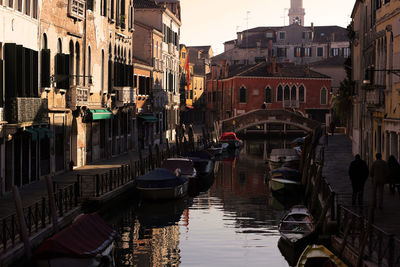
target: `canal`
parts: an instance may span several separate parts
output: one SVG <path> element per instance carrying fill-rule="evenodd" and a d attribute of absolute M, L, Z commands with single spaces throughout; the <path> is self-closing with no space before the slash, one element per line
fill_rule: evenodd
<path fill-rule="evenodd" d="M 129 199 L 105 214 L 105 218 L 117 231 L 119 236 L 115 250 L 116 266 L 289 266 L 277 245 L 280 237 L 277 226 L 283 214 L 292 205 L 282 200 L 278 200 L 269 192 L 268 183 L 265 178 L 267 173 L 265 162 L 266 157 L 272 148 L 284 147 L 288 140 L 275 139 L 266 141 L 260 140 L 245 141 L 243 149 L 235 156 L 225 157 L 216 163 L 214 176 L 198 190 L 191 190 L 191 197 L 167 203 L 152 203 Z"/>

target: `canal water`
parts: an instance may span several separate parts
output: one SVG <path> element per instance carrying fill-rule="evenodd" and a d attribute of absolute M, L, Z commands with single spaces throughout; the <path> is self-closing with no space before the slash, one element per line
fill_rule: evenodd
<path fill-rule="evenodd" d="M 283 140 L 253 140 L 244 142 L 244 148 L 234 156 L 226 157 L 216 162 L 215 175 L 197 190 L 191 190 L 191 196 L 181 200 L 163 203 L 143 202 L 139 200 L 128 200 L 105 215 L 108 221 L 118 232 L 119 237 L 115 249 L 116 266 L 275 266 L 290 266 L 278 247 L 278 241 L 280 237 L 277 226 L 283 214 L 292 204 L 283 199 L 278 200 L 269 192 L 266 171 L 265 158 L 272 148 L 285 147 Z"/>

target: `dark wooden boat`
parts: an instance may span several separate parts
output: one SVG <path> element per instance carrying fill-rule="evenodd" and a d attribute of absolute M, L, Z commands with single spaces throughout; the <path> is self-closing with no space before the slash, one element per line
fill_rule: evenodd
<path fill-rule="evenodd" d="M 301 255 L 298 260 L 296 267 L 347 267 L 347 265 L 339 258 L 335 255 L 323 245 L 311 245 L 306 247 Z"/>
<path fill-rule="evenodd" d="M 281 221 L 278 227 L 283 241 L 285 241 L 288 245 L 296 250 L 300 249 L 303 250 L 306 245 L 313 240 L 315 233 L 315 227 L 314 220 L 311 214 L 305 206 L 300 205 L 296 205 L 291 208 L 285 215 Z"/>
<path fill-rule="evenodd" d="M 92 214 L 86 214 L 78 216 L 71 226 L 66 228 L 44 241 L 40 247 L 34 252 L 34 258 L 36 262 L 36 266 L 45 267 L 63 267 L 67 266 L 80 267 L 114 266 L 114 260 L 112 256 L 112 250 L 116 231 L 111 228 L 96 212 Z"/>
<path fill-rule="evenodd" d="M 166 169 L 161 168 L 154 170 L 145 175 L 141 176 L 136 179 L 136 187 L 140 192 L 142 197 L 146 199 L 157 200 L 174 199 L 178 199 L 183 197 L 187 195 L 188 187 L 188 179 L 182 176 L 178 176 L 174 173 Z"/>
<path fill-rule="evenodd" d="M 174 173 L 176 169 L 179 169 L 182 176 L 187 178 L 189 179 L 194 178 L 197 176 L 197 172 L 195 168 L 194 163 L 193 161 L 187 158 L 169 158 L 165 160 L 164 160 L 161 166 L 161 168 L 163 168 L 168 170 Z"/>

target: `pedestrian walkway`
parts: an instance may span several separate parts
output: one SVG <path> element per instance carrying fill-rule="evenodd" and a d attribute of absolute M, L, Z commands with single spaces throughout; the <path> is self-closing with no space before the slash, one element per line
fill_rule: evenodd
<path fill-rule="evenodd" d="M 77 181 L 77 175 L 94 175 L 100 173 L 104 173 L 108 170 L 120 167 L 121 165 L 129 163 L 130 159 L 128 154 L 124 154 L 119 156 L 86 165 L 64 173 L 54 176 L 53 181 L 59 184 L 71 184 Z M 46 180 L 42 178 L 42 180 L 23 186 L 20 191 L 23 207 L 29 206 L 29 205 L 38 201 L 43 197 L 47 197 L 47 191 Z M 0 198 L 0 218 L 3 218 L 16 212 L 13 194 L 9 192 Z M 138 153 L 132 153 L 133 160 L 138 160 L 139 158 Z M 144 151 L 142 156 L 146 156 L 149 152 Z"/>
<path fill-rule="evenodd" d="M 350 180 L 348 174 L 348 169 L 351 162 L 355 158 L 352 154 L 352 144 L 350 139 L 345 135 L 328 136 L 328 143 L 325 147 L 325 160 L 324 164 L 323 175 L 331 185 L 337 194 L 339 203 L 340 204 L 350 207 L 352 205 L 351 201 L 352 189 Z M 384 197 L 383 210 L 375 209 L 375 217 L 374 224 L 386 232 L 398 236 L 400 232 L 400 197 L 397 192 L 393 195 L 390 191 L 388 186 L 385 186 L 384 193 Z M 364 205 L 363 214 L 366 218 L 366 213 L 371 202 L 372 196 L 372 179 L 370 176 L 365 184 L 364 197 Z"/>

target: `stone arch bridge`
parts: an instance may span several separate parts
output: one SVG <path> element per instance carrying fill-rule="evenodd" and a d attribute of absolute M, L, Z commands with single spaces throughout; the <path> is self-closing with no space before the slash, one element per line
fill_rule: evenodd
<path fill-rule="evenodd" d="M 221 132 L 238 132 L 247 129 L 247 128 L 261 124 L 279 123 L 292 125 L 297 127 L 307 132 L 312 132 L 322 126 L 319 122 L 305 117 L 300 114 L 291 111 L 283 110 L 269 110 L 259 109 L 234 117 L 221 121 L 220 128 Z"/>

